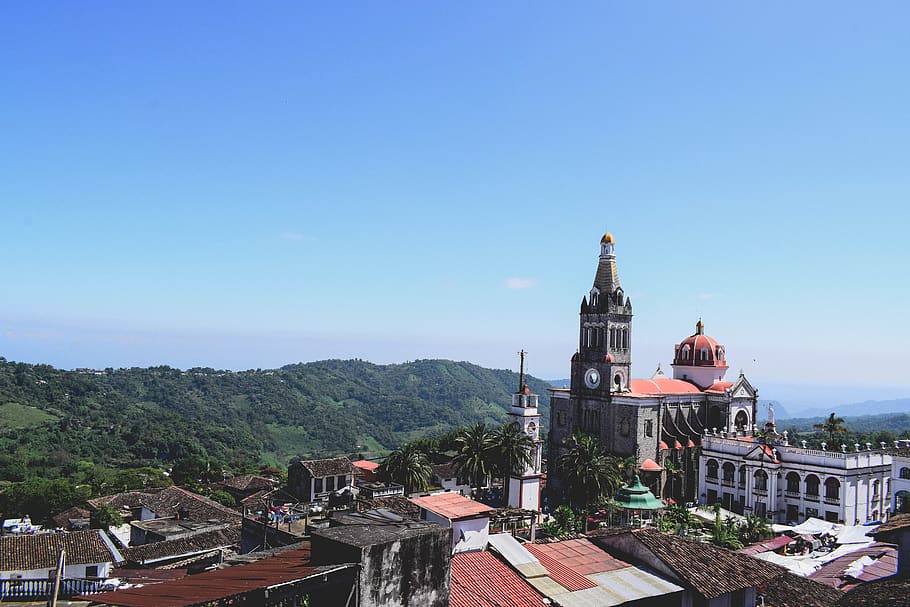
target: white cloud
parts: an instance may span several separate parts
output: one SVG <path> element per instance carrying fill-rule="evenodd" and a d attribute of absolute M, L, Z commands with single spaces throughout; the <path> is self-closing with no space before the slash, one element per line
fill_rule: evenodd
<path fill-rule="evenodd" d="M 506 288 L 513 289 L 524 289 L 536 286 L 538 280 L 531 278 L 510 277 L 505 282 Z"/>

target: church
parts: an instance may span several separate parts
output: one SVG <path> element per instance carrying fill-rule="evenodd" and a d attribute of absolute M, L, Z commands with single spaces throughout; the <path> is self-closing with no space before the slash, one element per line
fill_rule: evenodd
<path fill-rule="evenodd" d="M 733 381 L 724 380 L 728 369 L 725 347 L 704 332 L 704 325 L 699 319 L 694 333 L 675 345 L 671 379 L 659 368 L 649 380 L 631 378 L 633 308 L 620 283 L 613 235 L 607 233 L 602 236 L 593 284 L 580 305 L 578 348 L 571 360 L 570 388 L 551 389 L 551 415 L 548 447 L 551 477 L 557 487 L 559 482 L 555 463 L 565 450 L 565 442 L 576 431 L 594 436 L 607 451 L 621 457 L 635 457 L 645 479 L 658 494 L 682 502 L 698 502 L 699 451 L 704 434 L 718 430 L 751 436 L 756 417 L 758 393 L 742 373 Z"/>

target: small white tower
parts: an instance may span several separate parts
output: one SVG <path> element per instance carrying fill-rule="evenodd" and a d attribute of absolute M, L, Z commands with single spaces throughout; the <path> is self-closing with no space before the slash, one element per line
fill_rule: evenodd
<path fill-rule="evenodd" d="M 532 393 L 524 380 L 524 363 L 525 351 L 520 351 L 520 379 L 518 391 L 512 395 L 511 409 L 508 414 L 508 420 L 531 438 L 533 442 L 531 462 L 521 474 L 511 474 L 509 481 L 509 506 L 526 510 L 540 511 L 540 489 L 542 462 L 542 454 L 540 434 L 540 415 L 538 411 L 538 395 Z"/>

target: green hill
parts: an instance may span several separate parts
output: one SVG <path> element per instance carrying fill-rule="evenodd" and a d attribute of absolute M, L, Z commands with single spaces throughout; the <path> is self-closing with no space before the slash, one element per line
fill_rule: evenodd
<path fill-rule="evenodd" d="M 166 465 L 177 460 L 200 457 L 211 458 L 236 469 L 264 463 L 282 466 L 295 456 L 323 456 L 342 453 L 368 453 L 392 449 L 404 441 L 478 422 L 500 424 L 519 380 L 516 373 L 445 360 L 420 360 L 403 364 L 379 365 L 359 360 L 332 360 L 287 366 L 280 369 L 236 372 L 197 368 L 184 371 L 168 367 L 109 369 L 102 372 L 64 371 L 48 366 L 9 362 L 0 357 L 0 481 L 16 481 L 31 477 L 51 478 L 66 475 L 64 469 L 81 460 L 112 467 Z M 539 394 L 545 426 L 549 415 L 548 383 L 529 377 L 529 386 Z"/>

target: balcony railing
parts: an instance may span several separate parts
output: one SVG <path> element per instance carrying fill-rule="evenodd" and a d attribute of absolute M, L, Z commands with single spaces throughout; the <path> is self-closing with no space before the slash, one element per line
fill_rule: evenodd
<path fill-rule="evenodd" d="M 53 589 L 53 579 L 18 579 L 16 580 L 0 580 L 0 601 L 34 599 L 48 597 Z M 101 585 L 98 581 L 83 579 L 70 579 L 62 578 L 59 589 L 59 596 L 69 598 L 78 594 L 92 594 L 100 592 Z"/>
<path fill-rule="evenodd" d="M 798 491 L 793 491 L 785 490 L 784 493 L 785 497 L 798 499 L 800 496 L 800 492 Z"/>
<path fill-rule="evenodd" d="M 734 481 L 732 480 L 727 479 L 723 479 L 721 483 L 723 487 L 733 487 L 734 485 Z"/>
<path fill-rule="evenodd" d="M 767 488 L 765 487 L 754 487 L 753 489 L 753 493 L 757 495 L 767 495 Z"/>
<path fill-rule="evenodd" d="M 838 496 L 834 496 L 836 497 L 830 497 L 826 496 L 824 499 L 824 504 L 838 505 L 840 501 Z"/>
<path fill-rule="evenodd" d="M 808 494 L 808 492 L 805 496 L 805 501 L 818 502 L 819 500 L 819 495 L 817 494 Z"/>
<path fill-rule="evenodd" d="M 708 476 L 707 475 L 706 480 L 707 483 L 716 484 L 718 483 L 718 479 L 715 475 L 715 477 Z"/>

